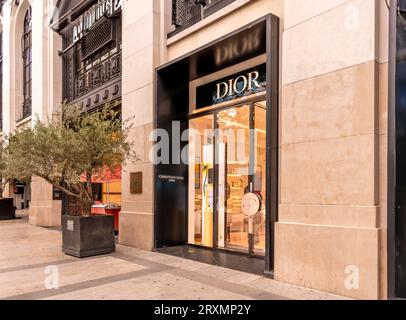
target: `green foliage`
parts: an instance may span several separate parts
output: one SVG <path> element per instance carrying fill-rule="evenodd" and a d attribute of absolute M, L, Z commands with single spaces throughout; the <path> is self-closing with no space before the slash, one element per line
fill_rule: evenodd
<path fill-rule="evenodd" d="M 42 122 L 38 118 L 34 127 L 22 130 L 10 135 L 4 154 L 5 175 L 21 181 L 29 181 L 34 175 L 42 178 L 66 194 L 77 198 L 82 206 L 82 213 L 86 215 L 90 212 L 94 199 L 91 176 L 107 167 L 114 171 L 117 166 L 122 165 L 131 155 L 131 146 L 128 140 L 129 125 L 120 119 L 120 114 L 116 112 L 112 106 L 106 106 L 101 110 L 90 113 L 86 113 L 74 106 L 68 105 L 63 105 L 60 112 L 54 114 L 50 121 Z"/>

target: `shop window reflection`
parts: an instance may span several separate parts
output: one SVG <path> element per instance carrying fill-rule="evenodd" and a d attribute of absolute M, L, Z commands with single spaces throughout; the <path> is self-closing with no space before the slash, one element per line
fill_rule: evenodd
<path fill-rule="evenodd" d="M 239 251 L 261 255 L 265 253 L 266 214 L 265 207 L 266 183 L 266 103 L 261 101 L 219 111 L 211 115 L 200 117 L 190 120 L 189 163 L 189 243 L 209 247 L 216 246 L 220 248 Z M 242 202 L 245 194 L 254 194 L 260 199 L 261 204 L 257 211 L 251 216 L 247 216 L 242 207 Z M 213 242 L 216 231 L 216 243 Z M 214 206 L 215 197 L 217 206 Z"/>

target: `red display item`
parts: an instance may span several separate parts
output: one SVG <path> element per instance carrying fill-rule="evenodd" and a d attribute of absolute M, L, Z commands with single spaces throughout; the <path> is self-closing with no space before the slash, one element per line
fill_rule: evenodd
<path fill-rule="evenodd" d="M 114 221 L 115 231 L 118 232 L 119 230 L 119 216 L 121 209 L 122 208 L 108 208 L 107 206 L 103 205 L 95 205 L 94 207 L 93 205 L 91 212 L 92 214 L 107 215 L 113 215 L 114 217 Z"/>

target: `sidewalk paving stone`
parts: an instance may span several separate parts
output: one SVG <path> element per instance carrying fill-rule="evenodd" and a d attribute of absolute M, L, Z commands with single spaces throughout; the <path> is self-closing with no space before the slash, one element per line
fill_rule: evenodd
<path fill-rule="evenodd" d="M 346 298 L 326 293 L 285 284 L 260 276 L 209 265 L 159 253 L 143 251 L 119 245 L 115 254 L 83 259 L 78 259 L 64 255 L 61 251 L 61 233 L 55 230 L 29 225 L 26 213 L 20 213 L 18 220 L 0 222 L 0 299 L 21 300 L 49 299 L 54 300 L 82 299 L 101 300 L 131 300 L 135 299 L 148 300 L 205 300 L 241 300 L 260 299 L 271 300 L 300 299 L 305 300 L 312 299 L 333 300 Z M 58 272 L 59 288 L 50 290 L 45 286 L 48 275 L 45 271 L 48 266 L 54 266 Z"/>

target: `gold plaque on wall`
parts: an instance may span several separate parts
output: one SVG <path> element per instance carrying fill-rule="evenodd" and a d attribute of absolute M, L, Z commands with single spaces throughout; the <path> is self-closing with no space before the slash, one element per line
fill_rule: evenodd
<path fill-rule="evenodd" d="M 133 194 L 142 194 L 143 192 L 143 173 L 141 172 L 138 172 L 134 173 L 130 173 L 130 193 Z"/>

